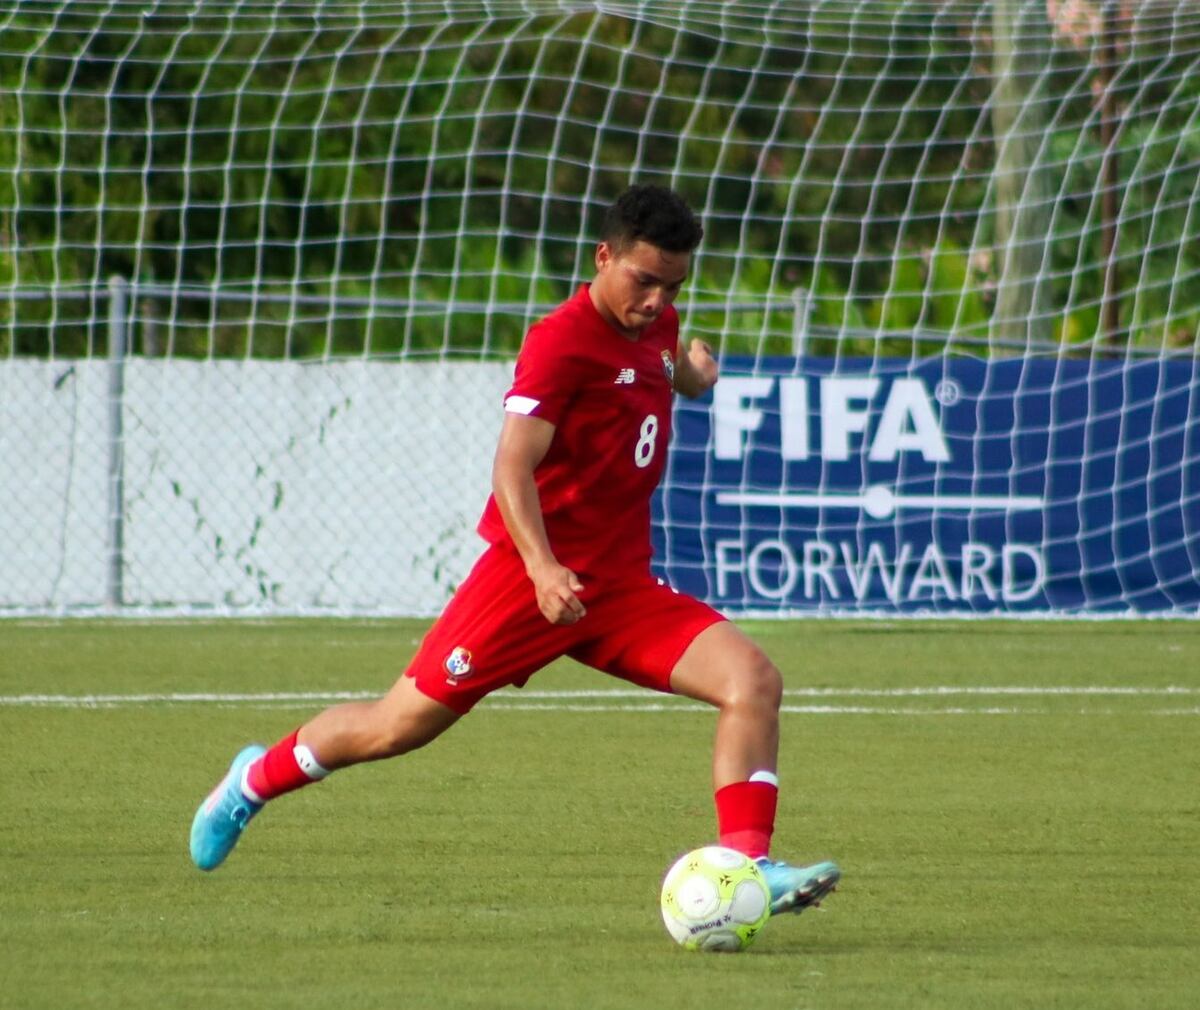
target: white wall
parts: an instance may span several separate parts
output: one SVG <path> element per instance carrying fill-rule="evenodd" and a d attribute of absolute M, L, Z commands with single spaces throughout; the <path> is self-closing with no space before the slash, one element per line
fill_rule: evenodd
<path fill-rule="evenodd" d="M 436 614 L 482 546 L 473 529 L 488 491 L 492 451 L 512 370 L 509 363 L 318 363 L 129 359 L 125 373 L 125 603 L 137 607 L 265 608 L 299 612 L 320 609 Z M 105 594 L 107 481 L 107 364 L 102 361 L 60 362 L 6 361 L 0 369 L 0 608 L 50 610 L 99 606 Z"/>

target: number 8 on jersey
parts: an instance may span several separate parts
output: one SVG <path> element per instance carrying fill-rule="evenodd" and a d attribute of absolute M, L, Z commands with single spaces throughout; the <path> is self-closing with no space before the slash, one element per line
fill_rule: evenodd
<path fill-rule="evenodd" d="M 654 414 L 648 414 L 642 422 L 639 431 L 639 438 L 635 446 L 634 459 L 636 466 L 640 468 L 645 468 L 652 462 L 655 452 L 658 429 L 658 417 Z"/>

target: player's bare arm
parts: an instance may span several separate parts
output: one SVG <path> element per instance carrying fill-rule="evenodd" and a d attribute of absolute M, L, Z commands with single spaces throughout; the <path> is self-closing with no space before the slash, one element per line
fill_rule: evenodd
<path fill-rule="evenodd" d="M 714 386 L 718 377 L 718 365 L 713 355 L 711 346 L 699 339 L 692 339 L 686 350 L 681 342 L 676 359 L 673 386 L 678 393 L 689 398 L 696 398 L 701 396 Z"/>
<path fill-rule="evenodd" d="M 584 588 L 575 573 L 558 562 L 553 553 L 546 533 L 533 471 L 548 452 L 556 426 L 541 418 L 506 412 L 493 464 L 493 493 L 506 527 L 523 561 L 534 587 L 540 611 L 551 624 L 573 624 L 585 615 L 586 610 L 576 594 Z"/>

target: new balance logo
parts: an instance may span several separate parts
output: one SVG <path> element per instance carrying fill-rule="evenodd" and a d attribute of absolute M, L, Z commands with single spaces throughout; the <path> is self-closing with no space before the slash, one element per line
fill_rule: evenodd
<path fill-rule="evenodd" d="M 614 380 L 614 384 L 633 384 L 636 379 L 636 371 L 632 368 L 622 368 L 619 372 L 617 378 Z"/>

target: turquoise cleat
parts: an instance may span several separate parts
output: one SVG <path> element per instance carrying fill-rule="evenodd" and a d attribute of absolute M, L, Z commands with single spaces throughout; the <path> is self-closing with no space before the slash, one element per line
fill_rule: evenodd
<path fill-rule="evenodd" d="M 241 791 L 241 782 L 244 769 L 264 753 L 266 749 L 258 745 L 251 745 L 240 751 L 234 759 L 228 772 L 202 803 L 196 813 L 192 824 L 190 840 L 191 857 L 199 869 L 209 871 L 219 866 L 233 849 L 246 826 L 263 806 L 247 799 Z"/>
<path fill-rule="evenodd" d="M 763 874 L 770 891 L 770 906 L 772 915 L 788 912 L 800 912 L 807 908 L 819 905 L 822 899 L 836 889 L 842 873 L 834 862 L 823 862 L 805 866 L 794 867 L 784 862 L 770 860 L 762 856 L 755 861 Z"/>

